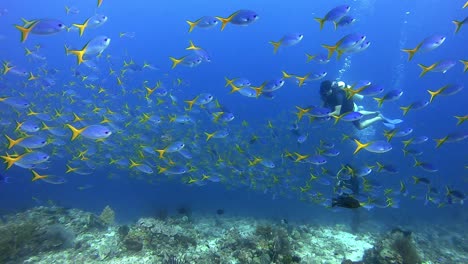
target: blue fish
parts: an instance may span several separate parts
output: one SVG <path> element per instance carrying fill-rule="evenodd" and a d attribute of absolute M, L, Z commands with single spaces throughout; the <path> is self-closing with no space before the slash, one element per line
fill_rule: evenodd
<path fill-rule="evenodd" d="M 338 27 L 342 27 L 350 25 L 356 21 L 356 19 L 350 16 L 343 16 L 338 22 L 334 21 L 335 31 Z"/>
<path fill-rule="evenodd" d="M 282 37 L 279 41 L 275 42 L 276 41 L 270 41 L 269 43 L 273 45 L 274 49 L 273 53 L 276 53 L 279 47 L 282 46 L 284 47 L 296 45 L 298 43 L 302 40 L 304 35 L 302 34 L 296 33 L 292 33 L 294 34 L 288 34 Z"/>
<path fill-rule="evenodd" d="M 37 19 L 39 20 L 28 21 L 24 20 L 25 24 L 24 26 L 14 25 L 21 33 L 21 42 L 25 42 L 29 34 L 42 35 L 48 35 L 55 34 L 66 29 L 65 24 L 59 20 L 55 19 Z"/>
<path fill-rule="evenodd" d="M 384 101 L 394 101 L 400 98 L 403 94 L 403 90 L 399 89 L 394 89 L 385 94 L 383 97 L 379 98 L 374 98 L 378 103 L 378 107 L 381 107 Z"/>
<path fill-rule="evenodd" d="M 350 8 L 350 6 L 348 5 L 341 5 L 332 9 L 328 12 L 327 13 L 324 18 L 315 18 L 316 21 L 319 22 L 320 26 L 320 30 L 322 30 L 325 22 L 330 21 L 336 21 L 341 19 L 345 14 L 349 12 Z"/>
<path fill-rule="evenodd" d="M 217 17 L 216 18 L 222 22 L 221 31 L 224 30 L 225 26 L 229 23 L 236 25 L 246 26 L 256 21 L 259 17 L 257 13 L 253 11 L 249 10 L 238 10 L 232 14 L 228 17 L 227 18 Z"/>
<path fill-rule="evenodd" d="M 189 32 L 191 32 L 195 27 L 204 28 L 210 28 L 216 26 L 219 22 L 219 20 L 214 17 L 210 16 L 204 16 L 193 22 L 187 20 L 186 22 L 189 24 L 190 28 L 189 27 Z"/>
<path fill-rule="evenodd" d="M 446 60 L 443 60 L 436 62 L 429 66 L 426 66 L 422 64 L 418 64 L 418 65 L 422 70 L 421 75 L 420 73 L 419 77 L 423 77 L 427 72 L 440 72 L 445 73 L 454 66 L 455 66 L 456 62 L 455 60 L 448 59 L 444 59 Z"/>
<path fill-rule="evenodd" d="M 426 38 L 422 41 L 413 49 L 403 49 L 404 52 L 408 53 L 409 57 L 408 56 L 408 61 L 411 61 L 414 55 L 418 52 L 426 52 L 434 49 L 440 46 L 445 41 L 446 37 L 441 35 L 434 35 Z"/>

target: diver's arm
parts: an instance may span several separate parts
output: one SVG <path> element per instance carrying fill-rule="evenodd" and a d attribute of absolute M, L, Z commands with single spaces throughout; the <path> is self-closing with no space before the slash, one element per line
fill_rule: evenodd
<path fill-rule="evenodd" d="M 353 97 L 353 99 L 361 100 L 365 97 L 364 96 L 359 94 L 355 94 Z"/>
<path fill-rule="evenodd" d="M 335 105 L 335 110 L 328 115 L 330 116 L 335 115 L 339 115 L 341 111 L 341 105 L 337 105 L 336 107 Z"/>

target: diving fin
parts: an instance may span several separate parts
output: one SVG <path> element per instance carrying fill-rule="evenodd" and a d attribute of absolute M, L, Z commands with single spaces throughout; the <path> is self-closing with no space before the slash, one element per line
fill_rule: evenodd
<path fill-rule="evenodd" d="M 385 123 L 395 125 L 403 122 L 403 120 L 401 119 L 391 119 L 387 118 L 381 114 L 378 115 L 383 119 L 384 124 Z"/>

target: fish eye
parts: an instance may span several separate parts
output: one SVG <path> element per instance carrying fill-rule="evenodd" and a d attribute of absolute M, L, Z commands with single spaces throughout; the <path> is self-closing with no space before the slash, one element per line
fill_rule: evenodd
<path fill-rule="evenodd" d="M 111 133 L 108 131 L 103 132 L 106 134 L 107 134 Z"/>
<path fill-rule="evenodd" d="M 59 23 L 58 25 L 60 28 L 63 27 L 63 24 Z"/>
<path fill-rule="evenodd" d="M 108 38 L 105 38 L 104 41 L 107 42 L 108 40 Z"/>

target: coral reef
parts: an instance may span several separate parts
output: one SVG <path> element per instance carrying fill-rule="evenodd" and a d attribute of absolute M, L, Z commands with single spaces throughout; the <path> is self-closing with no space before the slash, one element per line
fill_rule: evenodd
<path fill-rule="evenodd" d="M 266 252 L 271 262 L 276 263 L 293 263 L 293 259 L 300 260 L 300 258 L 292 255 L 291 248 L 291 244 L 289 240 L 289 236 L 285 228 L 283 227 L 267 225 L 258 225 L 255 231 L 255 234 L 258 238 L 258 243 L 260 247 L 261 252 Z"/>
<path fill-rule="evenodd" d="M 374 263 L 467 263 L 465 245 L 454 245 L 450 248 L 444 248 L 441 243 L 463 243 L 465 240 L 462 226 L 459 234 L 448 233 L 447 229 L 428 227 L 428 231 L 413 233 L 397 229 L 382 236 L 377 233 L 362 233 L 352 234 L 346 231 L 350 228 L 345 225 L 290 224 L 286 221 L 261 220 L 253 218 L 220 217 L 214 211 L 212 216 L 198 216 L 195 212 L 189 217 L 178 213 L 174 216 L 168 216 L 163 219 L 149 218 L 141 218 L 136 223 L 118 226 L 108 225 L 96 215 L 75 209 L 67 209 L 53 206 L 33 208 L 24 212 L 5 216 L 5 222 L 0 224 L 0 263 L 32 263 L 37 264 L 60 263 L 148 263 L 180 264 L 193 263 L 220 263 L 282 264 L 305 263 L 349 264 Z M 434 255 L 434 245 L 438 245 L 437 255 Z"/>
<path fill-rule="evenodd" d="M 143 248 L 143 243 L 137 239 L 133 238 L 128 238 L 124 240 L 124 244 L 126 248 L 128 251 L 132 251 L 137 252 L 142 250 Z"/>
<path fill-rule="evenodd" d="M 417 249 L 412 238 L 412 232 L 403 230 L 399 228 L 395 228 L 390 232 L 383 236 L 383 238 L 376 243 L 373 249 L 367 250 L 364 259 L 364 263 L 375 264 L 416 264 L 423 263 Z"/>
<path fill-rule="evenodd" d="M 38 234 L 36 229 L 37 225 L 30 221 L 26 222 L 16 223 L 8 223 L 0 227 L 0 263 L 5 263 L 16 259 L 23 255 L 36 252 L 37 251 L 32 248 L 35 243 L 35 239 Z"/>
<path fill-rule="evenodd" d="M 56 225 L 47 226 L 44 231 L 43 235 L 41 237 L 43 241 L 42 247 L 48 249 L 65 249 L 74 247 L 75 235 L 72 231 L 68 229 L 63 225 L 59 224 L 54 224 Z"/>
<path fill-rule="evenodd" d="M 69 212 L 62 208 L 56 207 L 39 207 L 32 210 L 12 215 L 6 216 L 6 222 L 0 226 L 0 263 L 16 263 L 28 256 L 44 252 L 66 250 L 75 246 L 75 232 L 72 225 L 77 224 L 77 221 L 68 221 L 67 218 Z"/>
<path fill-rule="evenodd" d="M 108 204 L 103 210 L 101 213 L 99 217 L 105 224 L 110 225 L 114 224 L 115 218 L 115 213 Z"/>
<path fill-rule="evenodd" d="M 129 226 L 125 225 L 122 226 L 119 226 L 118 231 L 119 237 L 120 235 L 121 239 L 123 239 L 127 236 L 130 230 Z"/>

